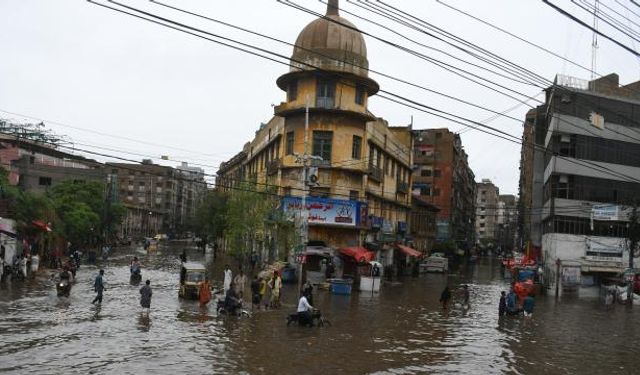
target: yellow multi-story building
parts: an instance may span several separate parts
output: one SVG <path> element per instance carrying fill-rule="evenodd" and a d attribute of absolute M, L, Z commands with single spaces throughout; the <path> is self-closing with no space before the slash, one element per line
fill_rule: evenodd
<path fill-rule="evenodd" d="M 403 239 L 411 205 L 412 136 L 410 127 L 390 127 L 386 121 L 373 115 L 367 108 L 368 99 L 379 91 L 379 85 L 368 76 L 368 65 L 366 45 L 362 34 L 347 20 L 338 15 L 337 1 L 329 1 L 327 14 L 306 26 L 297 38 L 291 61 L 290 71 L 278 78 L 277 85 L 287 93 L 286 101 L 275 107 L 274 116 L 268 123 L 262 124 L 254 139 L 245 145 L 241 153 L 220 166 L 218 182 L 222 189 L 231 188 L 241 175 L 244 179 L 277 187 L 279 194 L 284 197 L 282 206 L 285 211 L 292 212 L 300 207 L 300 197 L 305 190 L 304 168 L 301 162 L 301 155 L 312 155 L 310 171 L 318 178 L 312 186 L 308 187 L 309 229 L 309 240 L 322 240 L 332 247 L 358 246 L 368 242 L 381 244 Z"/>

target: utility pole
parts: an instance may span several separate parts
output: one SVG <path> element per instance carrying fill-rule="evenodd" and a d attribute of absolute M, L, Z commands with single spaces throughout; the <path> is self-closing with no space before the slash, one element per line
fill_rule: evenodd
<path fill-rule="evenodd" d="M 308 147 L 309 109 L 309 98 L 307 94 L 306 100 L 305 115 L 304 142 L 304 151 L 302 155 L 297 155 L 297 162 L 302 164 L 301 180 L 303 187 L 302 191 L 300 217 L 299 233 L 302 246 L 302 252 L 305 251 L 308 240 L 308 227 L 309 213 L 306 202 L 309 191 L 309 183 L 308 179 L 309 171 L 309 160 L 322 160 L 322 157 L 309 155 Z M 298 275 L 298 290 L 302 290 L 302 282 L 305 260 L 303 256 L 298 257 L 300 264 Z"/>
<path fill-rule="evenodd" d="M 307 94 L 306 100 L 305 113 L 304 142 L 304 148 L 303 155 L 297 157 L 297 162 L 302 163 L 301 180 L 303 188 L 301 200 L 302 204 L 299 214 L 300 215 L 299 222 L 300 240 L 302 247 L 301 255 L 306 250 L 306 246 L 308 242 L 308 212 L 306 202 L 308 191 L 307 177 L 308 171 L 308 138 L 309 116 L 309 99 Z M 302 283 L 305 261 L 304 256 L 300 255 L 298 258 L 300 263 L 298 275 L 298 291 L 300 291 L 302 287 Z"/>
<path fill-rule="evenodd" d="M 631 212 L 629 216 L 628 233 L 627 235 L 629 252 L 629 266 L 628 271 L 630 274 L 627 294 L 629 306 L 633 306 L 633 294 L 635 277 L 634 268 L 634 256 L 640 240 L 640 218 L 638 212 L 638 203 L 636 200 L 633 204 Z"/>

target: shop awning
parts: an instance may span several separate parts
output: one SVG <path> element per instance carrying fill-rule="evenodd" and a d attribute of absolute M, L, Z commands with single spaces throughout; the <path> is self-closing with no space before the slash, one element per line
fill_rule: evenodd
<path fill-rule="evenodd" d="M 344 255 L 352 258 L 356 261 L 360 263 L 370 262 L 376 258 L 375 253 L 366 249 L 362 247 L 346 247 L 339 249 L 339 252 Z"/>
<path fill-rule="evenodd" d="M 32 223 L 34 226 L 43 231 L 47 232 L 51 232 L 52 230 L 50 226 L 46 223 L 40 220 L 33 220 Z"/>
<path fill-rule="evenodd" d="M 398 245 L 395 246 L 401 251 L 407 255 L 412 257 L 416 257 L 417 258 L 422 257 L 423 254 L 421 252 L 407 246 L 398 244 Z"/>

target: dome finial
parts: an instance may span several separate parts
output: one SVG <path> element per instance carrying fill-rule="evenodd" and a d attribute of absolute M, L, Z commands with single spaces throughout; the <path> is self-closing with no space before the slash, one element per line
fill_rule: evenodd
<path fill-rule="evenodd" d="M 329 0 L 328 3 L 327 7 L 327 11 L 326 15 L 328 16 L 333 15 L 339 15 L 339 0 Z"/>

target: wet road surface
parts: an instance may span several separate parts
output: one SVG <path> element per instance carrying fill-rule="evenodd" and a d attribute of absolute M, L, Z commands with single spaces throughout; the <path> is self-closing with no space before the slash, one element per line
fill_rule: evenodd
<path fill-rule="evenodd" d="M 302 328 L 285 324 L 286 315 L 295 310 L 297 300 L 294 285 L 286 285 L 283 291 L 284 305 L 280 310 L 258 311 L 248 318 L 218 317 L 213 306 L 202 310 L 196 302 L 177 298 L 179 263 L 178 256 L 185 244 L 173 244 L 148 254 L 141 249 L 117 249 L 106 262 L 97 262 L 104 270 L 108 283 L 102 307 L 90 304 L 94 296 L 92 285 L 98 267 L 82 264 L 69 298 L 58 298 L 49 272 L 41 272 L 35 280 L 2 284 L 0 288 L 0 372 L 20 374 L 142 374 L 488 374 L 640 374 L 640 357 L 636 354 L 640 346 L 640 308 L 630 310 L 621 305 L 607 311 L 597 300 L 556 300 L 550 296 L 537 298 L 534 318 L 498 318 L 497 307 L 500 291 L 508 287 L 501 278 L 498 260 L 484 259 L 478 264 L 448 275 L 430 274 L 414 279 L 409 277 L 394 285 L 384 285 L 381 294 L 357 293 L 350 296 L 336 296 L 324 291 L 315 291 L 315 304 L 332 323 L 331 327 Z M 128 265 L 133 254 L 139 256 L 143 265 L 143 280 L 150 279 L 153 292 L 151 315 L 147 318 L 142 315 L 139 303 L 139 286 L 130 285 Z M 453 286 L 468 282 L 471 292 L 471 308 L 465 312 L 455 307 L 444 313 L 437 302 L 446 282 Z M 188 250 L 189 260 L 206 262 L 213 279 L 220 282 L 223 264 L 193 248 Z"/>

